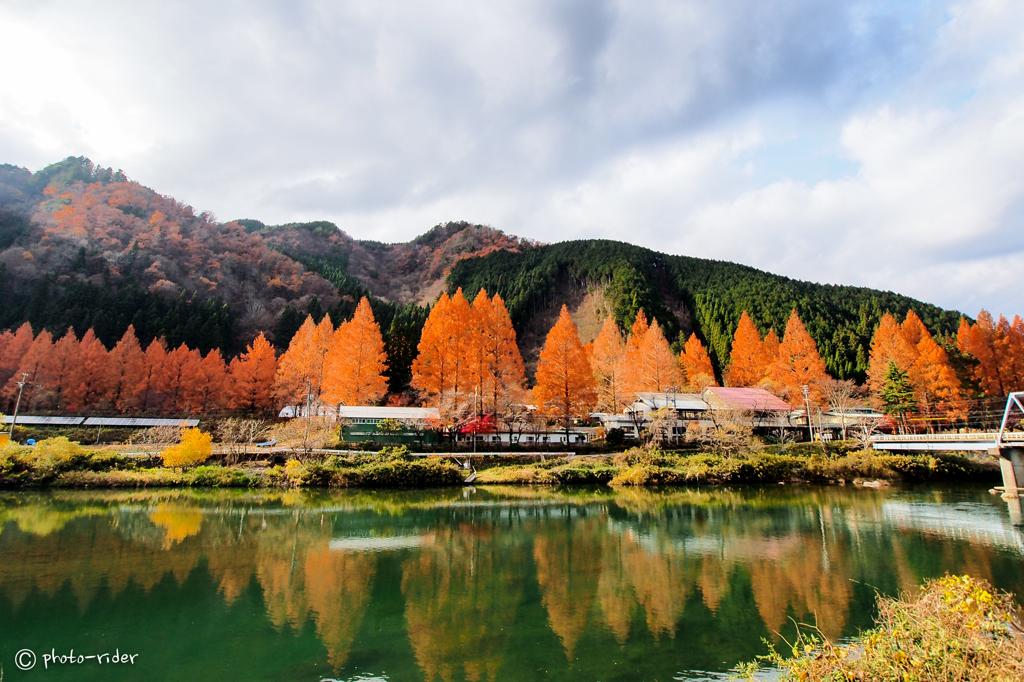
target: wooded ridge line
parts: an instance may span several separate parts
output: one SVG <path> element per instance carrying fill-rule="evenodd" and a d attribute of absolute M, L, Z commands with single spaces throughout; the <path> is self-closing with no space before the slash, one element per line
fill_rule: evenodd
<path fill-rule="evenodd" d="M 7 295 L 0 322 L 0 380 L 6 400 L 27 368 L 41 408 L 60 411 L 82 404 L 107 412 L 270 411 L 285 398 L 277 375 L 281 366 L 288 375 L 293 340 L 307 323 L 334 334 L 371 320 L 380 338 L 378 371 L 370 371 L 359 391 L 375 400 L 410 405 L 469 394 L 425 385 L 429 320 L 437 308 L 461 299 L 475 309 L 480 291 L 495 309 L 499 300 L 507 354 L 501 380 L 532 388 L 542 383 L 543 349 L 564 308 L 593 364 L 613 325 L 628 345 L 644 342 L 634 327 L 638 319 L 651 320 L 677 367 L 679 381 L 654 382 L 676 388 L 708 382 L 766 386 L 788 399 L 787 385 L 772 359 L 797 320 L 802 345 L 815 351 L 802 359 L 801 381 L 819 384 L 819 379 L 851 380 L 868 388 L 877 402 L 886 383 L 904 397 L 889 402 L 949 416 L 965 412 L 971 401 L 1019 387 L 1024 373 L 1024 324 L 980 313 L 977 320 L 890 292 L 802 282 L 733 263 L 664 254 L 620 242 L 595 239 L 542 246 L 478 224 L 446 223 L 403 245 L 356 241 L 328 221 L 272 226 L 251 219 L 222 223 L 83 158 L 70 158 L 35 173 L 10 165 L 0 165 L 0 284 Z M 150 378 L 107 395 L 104 378 L 92 378 L 96 364 L 149 367 Z M 476 371 L 477 402 L 485 389 Z M 489 404 L 495 412 L 498 399 L 490 386 Z M 161 379 L 159 365 L 178 378 Z M 82 376 L 64 387 L 71 370 Z M 599 380 L 594 395 L 608 392 Z"/>

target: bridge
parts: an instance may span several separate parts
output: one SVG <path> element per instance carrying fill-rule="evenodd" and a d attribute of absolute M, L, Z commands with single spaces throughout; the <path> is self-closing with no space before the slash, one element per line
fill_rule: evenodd
<path fill-rule="evenodd" d="M 1015 408 L 1024 415 L 1024 392 L 1013 392 L 1009 395 L 999 431 L 984 433 L 953 433 L 897 435 L 881 435 L 871 438 L 871 445 L 876 450 L 899 451 L 986 451 L 999 459 L 1003 482 L 1003 486 L 995 488 L 1011 503 L 1011 515 L 1016 525 L 1022 523 L 1022 513 L 1020 497 L 1024 492 L 1024 431 L 1007 431 L 1008 421 Z"/>

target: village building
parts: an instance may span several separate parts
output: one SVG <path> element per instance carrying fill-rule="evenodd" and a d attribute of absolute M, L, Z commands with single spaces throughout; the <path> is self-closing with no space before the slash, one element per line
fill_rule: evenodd
<path fill-rule="evenodd" d="M 447 437 L 440 423 L 440 414 L 438 408 L 416 407 L 361 406 L 343 406 L 337 407 L 321 405 L 314 413 L 340 422 L 340 437 L 343 442 L 370 442 L 384 444 L 437 444 Z M 468 425 L 456 429 L 454 434 L 449 433 L 457 444 L 471 447 L 475 438 L 477 445 L 491 445 L 541 447 L 552 445 L 571 445 L 588 443 L 595 438 L 597 429 L 577 426 L 570 429 L 567 440 L 565 430 L 555 426 L 549 426 L 544 418 L 530 416 L 513 429 L 502 429 L 499 424 L 488 423 L 479 428 Z M 279 418 L 305 417 L 305 406 L 288 406 L 280 411 Z"/>
<path fill-rule="evenodd" d="M 790 418 L 793 412 L 792 407 L 779 397 L 762 388 L 736 387 L 709 387 L 703 392 L 702 397 L 708 405 L 712 416 L 718 421 L 730 420 L 757 430 L 764 429 L 795 428 Z"/>
<path fill-rule="evenodd" d="M 675 443 L 685 439 L 688 429 L 710 429 L 727 422 L 734 423 L 764 431 L 771 429 L 794 429 L 800 426 L 791 421 L 792 409 L 786 402 L 764 389 L 739 387 L 708 387 L 702 394 L 638 392 L 634 401 L 620 414 L 598 413 L 593 416 L 601 421 L 606 433 L 612 429 L 620 429 L 626 439 L 638 439 L 641 433 L 656 427 L 661 433 L 661 438 Z"/>

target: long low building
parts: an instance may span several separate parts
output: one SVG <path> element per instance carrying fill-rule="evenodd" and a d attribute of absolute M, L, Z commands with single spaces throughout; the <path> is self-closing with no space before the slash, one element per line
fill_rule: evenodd
<path fill-rule="evenodd" d="M 17 415 L 17 422 L 18 426 L 74 426 L 97 427 L 134 428 L 145 428 L 165 426 L 182 427 L 194 427 L 199 424 L 199 419 L 193 418 L 182 419 L 172 418 L 141 418 L 119 417 L 44 416 L 28 415 Z M 13 423 L 14 417 L 10 415 L 4 415 L 0 420 L 7 425 Z"/>
<path fill-rule="evenodd" d="M 349 442 L 409 443 L 415 442 L 436 443 L 442 438 L 438 408 L 420 407 L 353 406 L 329 407 L 325 405 L 317 410 L 320 416 L 336 419 L 340 422 L 340 435 L 343 440 Z M 541 428 L 532 423 L 521 429 L 516 429 L 511 432 L 494 427 L 477 433 L 461 430 L 454 434 L 455 443 L 471 444 L 475 438 L 478 444 L 541 446 L 551 444 L 570 445 L 590 442 L 594 436 L 594 429 L 575 427 L 569 431 L 567 439 L 566 432 L 555 427 Z M 305 409 L 292 406 L 284 408 L 280 413 L 281 418 L 292 418 L 304 416 Z"/>
<path fill-rule="evenodd" d="M 688 429 L 711 429 L 726 423 L 740 424 L 764 433 L 775 431 L 803 432 L 807 430 L 807 415 L 805 410 L 795 409 L 782 399 L 762 388 L 731 387 L 709 387 L 699 394 L 638 392 L 635 400 L 620 413 L 600 413 L 592 415 L 600 420 L 605 430 L 619 429 L 627 439 L 638 439 L 641 433 L 653 428 L 662 429 L 662 438 L 675 442 L 684 440 Z M 848 430 L 867 420 L 876 420 L 884 417 L 870 408 L 850 408 L 843 413 L 824 411 L 813 416 L 812 423 L 817 438 L 830 439 L 841 432 L 844 426 Z"/>

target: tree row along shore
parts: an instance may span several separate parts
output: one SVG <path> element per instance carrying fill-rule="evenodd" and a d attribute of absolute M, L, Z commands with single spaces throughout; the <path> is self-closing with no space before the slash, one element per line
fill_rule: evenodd
<path fill-rule="evenodd" d="M 913 310 L 901 322 L 888 313 L 883 316 L 872 339 L 866 385 L 830 378 L 813 340 L 794 309 L 780 338 L 773 328 L 762 334 L 745 311 L 733 336 L 730 365 L 717 373 L 704 344 L 692 333 L 675 355 L 658 322 L 639 311 L 626 335 L 609 315 L 594 341 L 582 344 L 576 326 L 564 305 L 542 348 L 531 389 L 504 301 L 481 290 L 471 303 L 458 289 L 453 296 L 442 294 L 427 318 L 413 359 L 411 389 L 400 394 L 388 393 L 388 360 L 380 330 L 367 299 L 360 300 L 352 317 L 335 326 L 329 316 L 307 318 L 280 357 L 261 332 L 240 356 L 228 360 L 215 348 L 205 355 L 183 344 L 169 349 L 161 338 L 142 347 L 131 326 L 113 348 L 107 349 L 90 328 L 80 338 L 72 328 L 57 339 L 45 329 L 36 334 L 28 323 L 0 334 L 0 398 L 9 413 L 21 393 L 21 411 L 54 413 L 195 415 L 276 414 L 283 406 L 388 405 L 420 404 L 439 408 L 442 422 L 455 425 L 470 415 L 498 418 L 529 403 L 553 420 L 565 422 L 597 411 L 619 412 L 640 392 L 695 392 L 714 385 L 763 387 L 795 406 L 803 406 L 802 387 L 808 386 L 815 406 L 862 397 L 901 424 L 966 425 L 973 414 L 986 413 L 987 398 L 997 400 L 1024 383 L 1024 320 L 995 320 L 984 310 L 973 325 L 963 319 L 956 337 L 933 337 Z"/>

